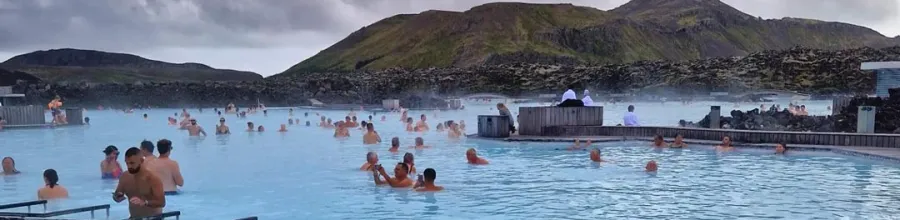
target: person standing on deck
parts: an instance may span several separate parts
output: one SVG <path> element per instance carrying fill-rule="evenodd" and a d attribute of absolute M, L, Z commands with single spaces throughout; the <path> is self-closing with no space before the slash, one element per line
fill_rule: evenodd
<path fill-rule="evenodd" d="M 638 121 L 637 115 L 633 112 L 635 107 L 633 105 L 629 105 L 628 108 L 628 112 L 626 112 L 623 118 L 625 127 L 626 126 L 639 126 Z"/>
<path fill-rule="evenodd" d="M 503 116 L 507 116 L 509 119 L 509 129 L 510 133 L 516 133 L 515 122 L 516 121 L 513 117 L 509 109 L 502 103 L 497 103 L 497 105 L 496 105 L 500 115 Z"/>

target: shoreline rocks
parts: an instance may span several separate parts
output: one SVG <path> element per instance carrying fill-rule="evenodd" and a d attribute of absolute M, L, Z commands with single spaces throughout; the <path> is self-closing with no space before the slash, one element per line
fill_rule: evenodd
<path fill-rule="evenodd" d="M 14 91 L 27 94 L 26 103 L 43 105 L 55 95 L 60 95 L 69 106 L 155 106 L 159 107 L 222 106 L 230 102 L 240 105 L 255 104 L 257 100 L 270 106 L 307 105 L 312 98 L 328 103 L 357 104 L 379 104 L 384 99 L 401 99 L 401 104 L 422 102 L 417 100 L 456 96 L 478 93 L 497 93 L 512 96 L 520 96 L 559 92 L 569 88 L 590 89 L 598 100 L 602 94 L 623 93 L 682 96 L 687 95 L 707 95 L 711 92 L 728 92 L 740 94 L 756 90 L 774 90 L 793 91 L 815 95 L 843 93 L 870 93 L 874 86 L 874 73 L 858 69 L 861 62 L 874 61 L 900 60 L 900 46 L 880 49 L 864 48 L 836 51 L 799 48 L 782 51 L 764 51 L 743 57 L 706 59 L 683 62 L 661 61 L 644 61 L 626 64 L 590 66 L 535 64 L 511 64 L 479 66 L 468 68 L 436 68 L 409 70 L 396 68 L 377 71 L 346 73 L 310 73 L 286 75 L 282 74 L 254 81 L 150 82 L 95 84 L 83 83 L 22 82 L 16 84 Z M 446 103 L 430 101 L 418 107 L 445 107 Z"/>
<path fill-rule="evenodd" d="M 737 110 L 730 111 L 730 116 L 720 116 L 720 127 L 728 129 L 745 130 L 784 131 L 801 131 L 824 132 L 835 132 L 834 123 L 835 119 L 831 116 L 802 116 L 794 115 L 785 110 L 781 111 L 760 111 L 759 108 L 744 112 Z M 686 121 L 682 120 L 679 124 L 683 127 L 693 127 L 708 128 L 710 124 L 710 117 L 708 114 L 702 119 L 696 123 Z"/>

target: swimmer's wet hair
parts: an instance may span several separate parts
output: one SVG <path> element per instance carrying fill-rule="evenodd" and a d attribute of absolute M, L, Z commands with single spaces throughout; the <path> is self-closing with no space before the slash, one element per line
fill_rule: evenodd
<path fill-rule="evenodd" d="M 423 173 L 426 180 L 430 180 L 431 181 L 435 180 L 436 176 L 436 172 L 435 170 L 431 168 L 426 168 Z"/>
<path fill-rule="evenodd" d="M 47 179 L 48 183 L 47 185 L 51 188 L 53 188 L 57 185 L 59 178 L 57 172 L 53 169 L 48 169 L 44 171 L 43 176 L 43 177 Z"/>
<path fill-rule="evenodd" d="M 141 142 L 140 148 L 149 152 L 152 153 L 154 152 L 154 145 L 151 141 L 145 140 Z"/>
<path fill-rule="evenodd" d="M 170 140 L 164 139 L 162 139 L 157 142 L 157 144 L 158 152 L 161 154 L 165 154 L 170 152 L 172 148 L 172 143 Z"/>
<path fill-rule="evenodd" d="M 399 146 L 400 144 L 400 142 L 399 137 L 393 137 L 391 141 L 391 145 L 394 146 Z"/>
<path fill-rule="evenodd" d="M 407 174 L 410 170 L 410 168 L 408 164 L 401 162 L 402 163 L 398 163 L 398 165 L 402 165 L 402 166 L 405 170 L 406 172 L 407 170 Z"/>
<path fill-rule="evenodd" d="M 141 150 L 136 147 L 130 147 L 125 153 L 125 157 L 127 158 L 132 156 L 139 155 Z"/>

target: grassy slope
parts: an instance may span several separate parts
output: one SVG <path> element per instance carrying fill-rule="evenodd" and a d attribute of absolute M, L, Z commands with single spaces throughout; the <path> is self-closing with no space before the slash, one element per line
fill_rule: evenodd
<path fill-rule="evenodd" d="M 25 72 L 35 76 L 45 81 L 56 82 L 122 83 L 141 81 L 147 82 L 152 81 L 230 81 L 234 80 L 241 81 L 263 79 L 260 75 L 250 72 L 219 69 L 215 69 L 202 64 L 193 63 L 181 64 L 169 63 L 147 59 L 135 55 L 88 50 L 71 49 L 67 48 L 33 52 L 16 56 L 0 64 L 0 68 Z"/>
<path fill-rule="evenodd" d="M 349 71 L 364 69 L 449 67 L 453 66 L 462 67 L 481 64 L 489 56 L 523 51 L 556 56 L 570 56 L 586 62 L 615 63 L 662 59 L 682 60 L 721 56 L 745 55 L 751 52 L 773 49 L 784 49 L 796 46 L 829 49 L 842 49 L 866 46 L 880 47 L 899 44 L 900 40 L 887 38 L 870 29 L 849 24 L 802 19 L 763 20 L 743 13 L 720 2 L 708 1 L 698 4 L 694 1 L 666 0 L 662 4 L 648 0 L 637 0 L 609 12 L 591 8 L 560 4 L 491 3 L 462 12 L 429 11 L 413 15 L 400 15 L 388 18 L 363 28 L 331 47 L 287 70 L 289 74 L 318 71 Z M 560 30 L 568 30 L 565 35 L 553 34 Z"/>

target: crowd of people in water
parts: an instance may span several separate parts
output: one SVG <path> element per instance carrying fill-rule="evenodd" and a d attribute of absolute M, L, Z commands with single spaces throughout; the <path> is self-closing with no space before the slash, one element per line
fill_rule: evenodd
<path fill-rule="evenodd" d="M 112 195 L 112 200 L 116 202 L 128 200 L 130 216 L 135 217 L 155 216 L 162 213 L 162 208 L 166 206 L 165 196 L 179 195 L 179 187 L 185 186 L 178 162 L 170 158 L 173 147 L 171 141 L 163 139 L 154 143 L 145 139 L 138 147 L 127 148 L 124 157 L 127 170 L 122 168 L 118 160 L 120 152 L 116 146 L 110 145 L 102 151 L 105 156 L 100 162 L 100 178 L 105 179 L 118 179 L 118 184 Z M 432 192 L 445 189 L 435 183 L 437 173 L 435 168 L 425 168 L 422 173 L 418 173 L 413 154 L 408 152 L 403 155 L 403 159 L 393 167 L 392 177 L 382 165 L 376 152 L 371 151 L 366 153 L 366 158 L 359 170 L 371 173 L 373 184 L 400 188 L 409 188 L 415 191 Z M 333 137 L 341 139 L 351 138 L 351 129 L 361 130 L 363 145 L 381 144 L 382 138 L 375 129 L 375 115 L 369 115 L 367 120 L 358 120 L 356 112 L 351 109 L 342 120 L 335 121 L 325 116 L 314 113 L 321 120 L 314 125 L 320 128 L 334 130 Z M 57 171 L 53 169 L 46 169 L 43 174 L 45 185 L 38 190 L 37 198 L 43 200 L 68 198 L 68 190 L 61 185 Z M 179 113 L 167 119 L 169 124 L 187 132 L 189 136 L 207 136 L 206 132 L 185 108 Z M 409 116 L 407 110 L 399 109 L 399 122 L 403 124 L 406 131 L 413 132 L 429 132 L 432 128 L 425 114 L 420 114 L 418 122 Z M 434 131 L 445 133 L 449 139 L 458 139 L 465 136 L 465 121 L 461 120 L 457 122 L 450 120 L 435 124 Z M 597 163 L 610 162 L 603 158 L 599 148 L 591 148 L 591 139 L 582 143 L 577 138 L 573 145 L 564 149 L 573 151 L 589 150 L 589 160 Z M 651 143 L 652 148 L 687 148 L 683 136 L 679 134 L 668 144 L 661 135 L 656 135 Z M 242 111 L 230 103 L 224 110 L 224 114 L 236 114 L 240 119 L 260 111 L 264 114 L 268 113 L 264 106 L 255 106 Z M 470 147 L 465 153 L 467 163 L 473 165 L 490 165 L 488 160 L 478 155 L 476 149 Z M 294 109 L 289 109 L 287 124 L 280 124 L 279 132 L 288 132 L 288 125 L 302 125 L 313 127 L 310 121 L 301 122 L 300 118 L 294 118 Z M 220 117 L 215 129 L 215 135 L 227 135 L 232 133 L 221 110 L 213 109 Z M 20 173 L 15 167 L 15 160 L 11 157 L 3 157 L 2 162 L 2 175 L 16 175 Z M 638 121 L 634 106 L 628 106 L 628 110 L 623 119 L 624 126 L 638 126 Z M 499 115 L 510 116 L 510 130 L 515 133 L 515 122 L 513 114 L 502 102 L 496 105 Z M 714 148 L 718 151 L 726 152 L 734 150 L 730 137 L 725 136 L 720 144 Z M 388 152 L 399 153 L 401 144 L 399 137 L 392 137 Z M 414 145 L 407 148 L 418 150 L 430 148 L 421 137 L 416 137 Z M 265 132 L 264 126 L 248 122 L 246 132 Z M 644 167 L 646 172 L 657 172 L 659 165 L 655 160 L 649 160 Z M 789 109 L 796 114 L 805 114 L 805 107 L 792 105 Z M 784 154 L 786 150 L 786 144 L 776 144 L 775 153 Z M 51 110 L 58 109 L 63 104 L 56 99 L 49 105 Z M 379 121 L 385 123 L 389 120 L 386 115 L 381 115 Z M 54 113 L 54 121 L 65 122 L 64 118 L 57 118 Z M 417 176 L 416 181 L 412 180 L 410 176 Z M 307 117 L 311 114 L 307 112 L 303 116 Z M 143 118 L 147 119 L 148 115 L 144 113 Z M 772 105 L 773 110 L 780 107 Z M 4 123 L 0 117 L 0 126 Z M 567 95 L 574 97 L 574 92 Z M 175 118 L 181 116 L 180 121 Z"/>

